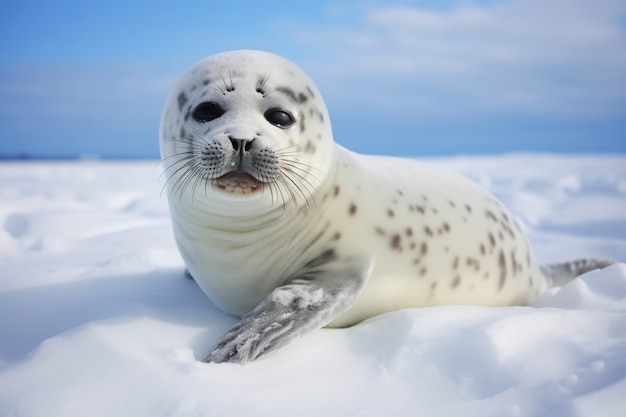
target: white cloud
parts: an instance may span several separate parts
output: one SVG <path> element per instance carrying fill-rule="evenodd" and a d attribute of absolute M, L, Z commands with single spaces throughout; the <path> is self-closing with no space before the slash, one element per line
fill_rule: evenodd
<path fill-rule="evenodd" d="M 622 0 L 510 0 L 485 6 L 460 6 L 447 11 L 438 11 L 409 7 L 376 7 L 361 13 L 358 26 L 350 28 L 300 29 L 298 39 L 324 51 L 326 65 L 319 62 L 306 66 L 318 77 L 327 97 L 341 102 L 372 100 L 389 108 L 420 110 L 438 115 L 460 112 L 511 111 L 563 117 L 613 117 L 621 115 L 626 105 L 626 31 L 624 25 L 626 6 Z"/>

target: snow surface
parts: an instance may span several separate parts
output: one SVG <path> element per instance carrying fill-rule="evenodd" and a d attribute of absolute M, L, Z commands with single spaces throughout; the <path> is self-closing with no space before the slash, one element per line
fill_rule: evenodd
<path fill-rule="evenodd" d="M 174 244 L 158 162 L 2 162 L 0 172 L 0 416 L 376 416 L 626 416 L 626 263 L 586 274 L 560 290 L 554 288 L 529 307 L 498 308 L 450 306 L 405 310 L 378 316 L 348 329 L 322 329 L 302 338 L 277 353 L 247 365 L 198 363 L 215 340 L 237 321 L 216 309 L 183 272 L 184 268 Z M 492 190 L 517 214 L 529 233 L 540 261 L 556 261 L 596 255 L 626 261 L 626 156 L 507 155 L 498 157 L 462 157 L 431 160 L 438 165 L 462 172 Z"/>

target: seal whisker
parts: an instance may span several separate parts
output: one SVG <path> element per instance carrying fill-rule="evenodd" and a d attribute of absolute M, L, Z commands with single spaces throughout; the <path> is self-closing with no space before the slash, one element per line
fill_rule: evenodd
<path fill-rule="evenodd" d="M 264 92 L 263 97 L 264 98 L 265 98 L 274 93 L 275 91 L 276 93 L 276 90 L 272 90 L 270 91 Z"/>
<path fill-rule="evenodd" d="M 271 76 L 271 71 L 264 74 L 264 75 L 260 77 L 257 83 L 256 90 L 259 93 L 265 98 L 266 96 L 265 91 L 265 87 L 268 81 Z"/>
<path fill-rule="evenodd" d="M 304 202 L 309 209 L 313 208 L 312 207 L 311 200 L 313 200 L 313 194 L 305 187 L 301 186 L 302 182 L 296 180 L 292 177 L 298 177 L 298 175 L 288 170 L 281 170 L 281 175 L 278 176 L 277 181 L 284 185 L 285 189 L 289 191 L 291 197 L 297 205 L 297 198 L 296 194 L 301 196 Z M 309 184 L 307 180 L 305 183 Z"/>
<path fill-rule="evenodd" d="M 287 162 L 291 163 L 294 168 L 297 168 L 304 172 L 313 171 L 323 174 L 321 170 L 314 165 L 301 162 L 295 159 L 302 156 L 302 154 L 296 150 L 294 150 L 291 152 L 286 152 L 294 147 L 290 147 L 274 151 L 278 157 L 282 162 Z"/>
<path fill-rule="evenodd" d="M 283 210 L 283 215 L 286 211 L 287 201 L 283 192 L 284 187 L 286 193 L 293 199 L 293 194 L 289 187 L 284 184 L 281 179 L 277 179 L 276 181 L 271 184 L 270 188 L 271 190 L 276 189 L 276 196 L 280 196 L 281 202 L 281 207 Z M 272 191 L 272 204 L 274 201 L 274 195 Z"/>
<path fill-rule="evenodd" d="M 176 178 L 170 188 L 170 191 L 172 195 L 178 194 L 179 198 L 179 202 L 188 186 L 191 181 L 201 181 L 205 178 L 202 174 L 203 168 L 202 164 L 192 156 L 189 156 L 179 159 L 170 164 L 167 170 L 175 169 L 171 172 L 168 172 L 168 177 L 164 186 L 165 189 L 171 182 L 172 178 Z M 181 166 L 174 168 L 178 164 L 182 164 Z M 194 193 L 192 191 L 192 199 Z"/>
<path fill-rule="evenodd" d="M 189 163 L 189 161 L 193 159 L 193 155 L 188 152 L 183 153 L 185 154 L 190 154 L 190 156 L 186 156 L 175 160 L 167 166 L 166 166 L 161 174 L 161 177 L 165 175 L 166 179 L 161 191 L 161 194 L 166 189 L 172 178 L 182 170 L 186 168 L 185 165 Z M 171 158 L 178 157 L 184 154 L 182 153 L 180 154 L 174 154 L 167 158 L 163 159 L 162 163 Z M 179 164 L 183 162 L 183 166 L 174 169 L 175 165 Z"/>
<path fill-rule="evenodd" d="M 188 186 L 189 182 L 195 178 L 194 173 L 197 168 L 197 162 L 190 160 L 179 170 L 185 169 L 182 174 L 176 180 L 172 186 L 171 190 L 172 194 L 177 195 L 179 200 L 179 205 L 181 204 L 182 198 L 184 193 Z M 192 197 L 193 200 L 193 194 Z"/>
<path fill-rule="evenodd" d="M 288 168 L 295 174 L 303 178 L 307 175 L 311 176 L 315 180 L 318 182 L 318 186 L 322 182 L 317 176 L 312 174 L 311 171 L 315 171 L 322 172 L 307 164 L 302 163 L 297 161 L 289 160 L 280 160 L 281 167 Z"/>
<path fill-rule="evenodd" d="M 202 183 L 207 184 L 209 181 L 202 175 L 198 175 L 197 170 L 202 170 L 201 166 L 199 166 L 194 168 L 193 167 L 194 171 L 193 175 L 194 179 L 192 187 L 192 204 L 195 200 L 195 197 L 198 186 Z M 206 186 L 205 188 L 205 196 L 206 194 Z"/>
<path fill-rule="evenodd" d="M 232 70 L 228 69 L 228 82 L 221 71 L 218 72 L 218 75 L 223 85 L 223 89 L 217 86 L 216 86 L 222 94 L 222 95 L 226 95 L 227 91 L 228 92 L 234 91 L 235 88 L 233 80 L 233 75 Z"/>
<path fill-rule="evenodd" d="M 312 196 L 314 192 L 319 186 L 322 182 L 319 178 L 298 166 L 299 163 L 292 161 L 281 161 L 281 171 L 292 174 L 293 177 L 299 179 L 303 186 L 308 189 L 310 195 Z M 312 183 L 305 175 L 305 173 L 317 182 L 317 185 Z"/>
<path fill-rule="evenodd" d="M 224 86 L 224 88 L 223 88 L 216 84 L 214 87 L 224 96 L 226 95 L 226 89 L 227 91 L 226 83 L 223 76 L 221 71 L 218 71 L 218 75 L 221 81 Z"/>

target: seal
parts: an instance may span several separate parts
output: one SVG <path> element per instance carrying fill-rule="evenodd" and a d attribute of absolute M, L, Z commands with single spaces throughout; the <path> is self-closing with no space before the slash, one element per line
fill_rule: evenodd
<path fill-rule="evenodd" d="M 184 74 L 165 104 L 160 127 L 160 146 L 175 240 L 189 273 L 212 301 L 222 310 L 242 319 L 213 346 L 203 361 L 246 363 L 280 347 L 299 336 L 324 326 L 345 327 L 382 313 L 405 308 L 450 304 L 501 306 L 524 304 L 551 286 L 560 285 L 582 273 L 608 265 L 612 262 L 592 259 L 551 266 L 538 265 L 523 230 L 513 216 L 493 195 L 462 176 L 442 171 L 417 160 L 359 155 L 334 143 L 327 109 L 315 84 L 299 67 L 282 57 L 259 51 L 232 51 L 204 59 Z"/>

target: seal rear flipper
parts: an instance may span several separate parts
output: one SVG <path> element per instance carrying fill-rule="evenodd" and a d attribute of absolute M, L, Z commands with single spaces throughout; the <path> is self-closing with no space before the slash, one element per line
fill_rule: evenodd
<path fill-rule="evenodd" d="M 319 268 L 307 271 L 297 276 L 286 284 L 277 288 L 253 310 L 242 318 L 240 322 L 223 336 L 212 348 L 203 361 L 216 363 L 231 362 L 243 364 L 284 346 L 297 337 L 322 327 L 352 306 L 371 271 L 372 261 L 354 260 L 340 262 L 334 261 Z"/>
<path fill-rule="evenodd" d="M 540 267 L 542 273 L 546 279 L 549 287 L 562 286 L 566 284 L 578 276 L 590 271 L 598 269 L 602 269 L 615 263 L 615 261 L 606 259 L 581 259 L 579 260 L 555 264 L 543 265 Z"/>

